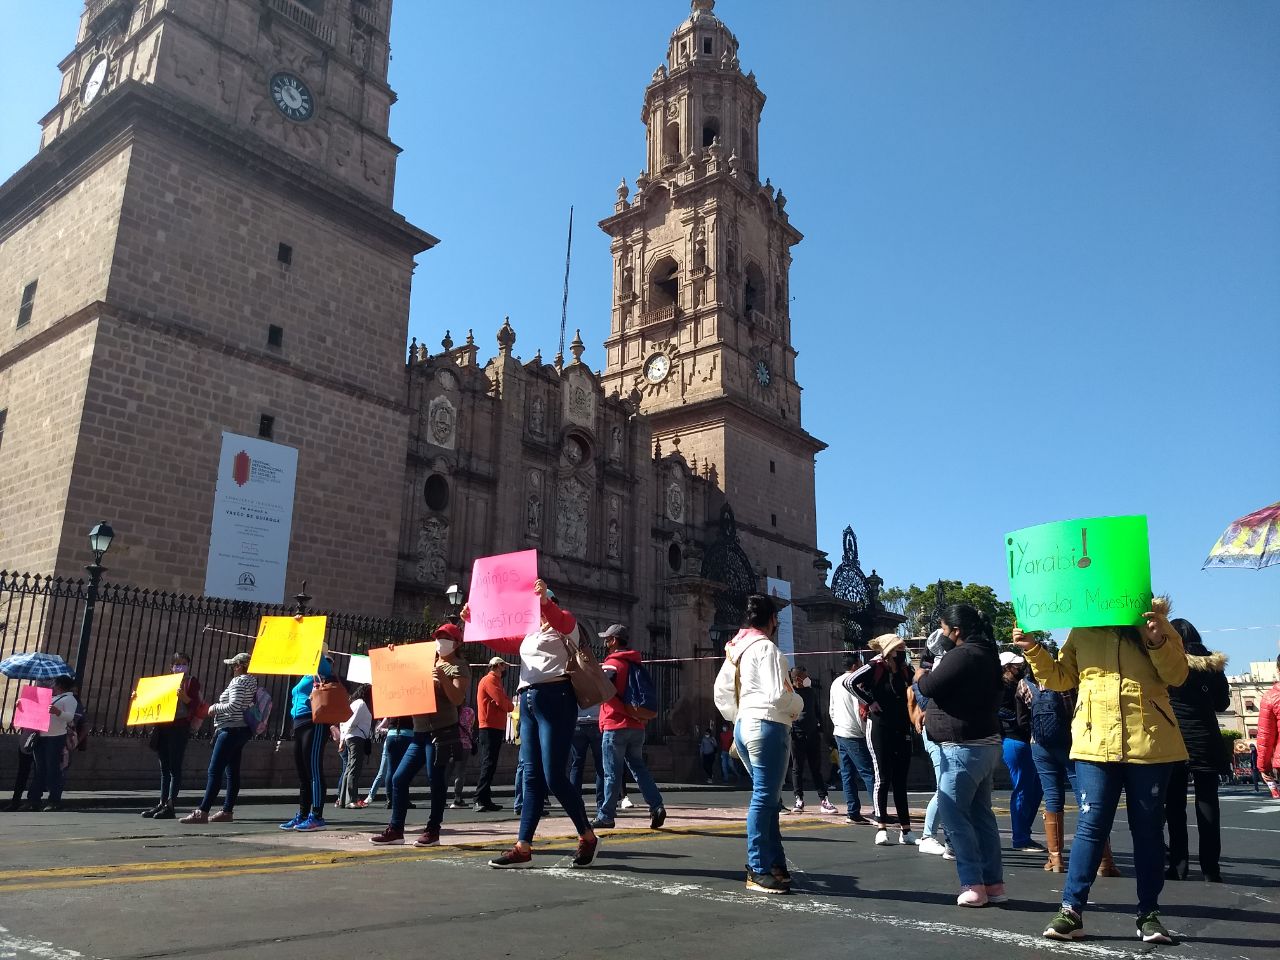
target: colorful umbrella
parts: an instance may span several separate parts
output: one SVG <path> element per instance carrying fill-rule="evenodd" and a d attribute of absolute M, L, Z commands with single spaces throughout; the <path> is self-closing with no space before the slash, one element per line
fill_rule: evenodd
<path fill-rule="evenodd" d="M 1280 562 L 1280 501 L 1239 519 L 1231 524 L 1212 549 L 1203 567 L 1249 567 L 1258 569 Z"/>
<path fill-rule="evenodd" d="M 50 680 L 62 676 L 71 676 L 73 671 L 61 656 L 37 652 L 15 654 L 0 662 L 0 674 L 15 679 L 38 680 Z"/>

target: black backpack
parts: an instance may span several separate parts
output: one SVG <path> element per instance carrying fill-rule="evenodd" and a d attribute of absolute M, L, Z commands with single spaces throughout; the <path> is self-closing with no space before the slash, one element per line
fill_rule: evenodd
<path fill-rule="evenodd" d="M 1032 692 L 1031 709 L 1031 729 L 1033 740 L 1043 746 L 1053 748 L 1069 748 L 1072 742 L 1071 729 L 1071 713 L 1065 697 L 1059 693 L 1039 686 L 1029 679 L 1025 681 Z"/>

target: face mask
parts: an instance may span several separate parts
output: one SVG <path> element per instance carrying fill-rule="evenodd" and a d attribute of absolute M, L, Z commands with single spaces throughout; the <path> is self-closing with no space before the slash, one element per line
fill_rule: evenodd
<path fill-rule="evenodd" d="M 439 657 L 447 657 L 453 654 L 457 647 L 457 640 L 442 637 L 437 639 Z"/>
<path fill-rule="evenodd" d="M 181 665 L 176 665 L 172 667 L 172 672 L 180 674 L 185 674 L 189 668 L 185 663 Z"/>
<path fill-rule="evenodd" d="M 797 681 L 797 685 L 801 688 L 809 688 L 812 684 L 812 679 L 808 677 L 804 677 Z"/>

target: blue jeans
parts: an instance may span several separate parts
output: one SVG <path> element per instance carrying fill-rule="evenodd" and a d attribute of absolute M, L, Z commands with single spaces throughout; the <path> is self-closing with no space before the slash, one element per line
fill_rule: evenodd
<path fill-rule="evenodd" d="M 737 783 L 739 776 L 734 760 L 728 751 L 720 751 L 721 774 L 724 784 Z"/>
<path fill-rule="evenodd" d="M 413 779 L 423 768 L 427 766 L 430 788 L 430 808 L 428 828 L 438 830 L 442 822 L 447 799 L 446 764 L 436 763 L 436 749 L 430 732 L 415 732 L 409 742 L 391 780 L 392 812 L 389 825 L 394 829 L 403 830 L 407 818 L 410 785 Z"/>
<path fill-rule="evenodd" d="M 181 790 L 183 760 L 190 735 L 190 724 L 183 720 L 158 727 L 155 736 L 157 753 L 161 768 L 160 801 L 171 806 L 175 805 Z"/>
<path fill-rule="evenodd" d="M 663 808 L 663 798 L 643 759 L 643 749 L 645 733 L 643 729 L 606 730 L 603 735 L 602 750 L 605 757 L 605 776 L 603 801 L 598 800 L 598 814 L 600 819 L 610 823 L 614 821 L 624 782 L 623 766 L 629 769 L 652 814 Z"/>
<path fill-rule="evenodd" d="M 1079 801 L 1074 763 L 1069 756 L 1070 747 L 1047 747 L 1037 743 L 1032 743 L 1032 755 L 1043 793 L 1045 813 L 1063 813 L 1065 808 L 1066 789 L 1068 782 L 1079 806 Z"/>
<path fill-rule="evenodd" d="M 523 804 L 524 772 L 524 765 L 523 760 L 518 759 L 514 774 L 513 811 L 517 816 L 521 814 Z"/>
<path fill-rule="evenodd" d="M 40 803 L 43 794 L 47 791 L 50 804 L 60 804 L 62 795 L 64 782 L 64 772 L 61 765 L 67 735 L 51 736 L 40 734 L 36 740 L 33 754 L 34 766 L 34 774 L 28 794 L 28 800 L 34 805 Z"/>
<path fill-rule="evenodd" d="M 849 817 L 861 816 L 861 803 L 857 779 L 861 778 L 870 795 L 874 786 L 874 772 L 865 739 L 859 738 L 847 738 L 836 736 L 840 774 L 846 801 L 846 812 Z"/>
<path fill-rule="evenodd" d="M 941 747 L 938 788 L 939 810 L 956 858 L 957 872 L 961 885 L 987 885 L 1003 883 L 1000 833 L 995 815 L 991 809 L 991 796 L 996 768 L 1001 761 L 1001 746 L 995 744 L 979 745 L 943 743 Z"/>
<path fill-rule="evenodd" d="M 401 760 L 411 741 L 411 735 L 400 734 L 394 735 L 389 734 L 383 744 L 379 768 L 368 793 L 368 797 L 370 801 L 376 800 L 379 788 L 386 783 L 389 797 L 392 792 L 391 782 Z"/>
<path fill-rule="evenodd" d="M 586 761 L 588 756 L 592 758 L 595 777 L 595 794 L 598 808 L 603 799 L 604 793 L 604 764 L 602 758 L 602 734 L 598 725 L 594 723 L 587 724 L 578 723 L 575 727 L 571 744 L 569 767 L 569 778 L 575 790 L 581 791 L 584 778 Z"/>
<path fill-rule="evenodd" d="M 1006 737 L 1003 741 L 1003 758 L 1012 782 L 1012 789 L 1010 801 L 1010 811 L 1012 830 L 1012 846 L 1016 848 L 1029 845 L 1031 841 L 1031 829 L 1042 799 L 1042 790 L 1040 780 L 1032 755 L 1031 744 Z"/>
<path fill-rule="evenodd" d="M 1100 764 L 1079 760 L 1075 764 L 1080 808 L 1062 900 L 1063 905 L 1079 913 L 1083 910 L 1102 858 L 1104 846 L 1110 834 L 1122 789 L 1126 797 L 1128 822 L 1134 845 L 1134 860 L 1139 916 L 1158 909 L 1158 900 L 1165 881 L 1164 843 L 1165 795 L 1173 764 Z"/>
<path fill-rule="evenodd" d="M 590 829 L 581 792 L 573 788 L 567 773 L 568 759 L 578 715 L 577 701 L 570 681 L 529 686 L 521 693 L 520 736 L 520 756 L 523 780 L 519 842 L 532 843 L 549 792 L 559 800 L 580 836 L 588 833 Z"/>
<path fill-rule="evenodd" d="M 786 867 L 786 858 L 782 843 L 779 819 L 781 806 L 780 793 L 789 761 L 790 735 L 788 726 L 779 722 L 760 719 L 739 719 L 735 725 L 734 734 L 738 752 L 751 776 L 752 794 L 747 814 L 747 866 L 754 874 L 767 874 L 775 867 Z"/>
<path fill-rule="evenodd" d="M 222 809 L 228 812 L 233 812 L 240 785 L 240 769 L 242 753 L 253 734 L 248 726 L 219 729 L 214 738 L 208 772 L 206 791 L 198 809 L 208 813 L 217 798 L 225 775 L 227 790 Z"/>
<path fill-rule="evenodd" d="M 923 827 L 923 837 L 935 837 L 938 824 L 938 815 L 939 801 L 936 789 L 927 806 Z M 941 747 L 928 736 L 927 731 L 922 731 L 922 741 L 933 766 L 935 777 L 935 784 L 941 784 Z M 943 828 L 945 836 L 945 823 Z"/>

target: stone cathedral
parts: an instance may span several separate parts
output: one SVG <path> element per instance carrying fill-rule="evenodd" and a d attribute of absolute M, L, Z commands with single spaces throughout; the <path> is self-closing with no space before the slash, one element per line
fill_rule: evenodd
<path fill-rule="evenodd" d="M 572 340 L 568 357 L 518 359 L 511 323 L 432 346 L 407 342 L 409 292 L 417 258 L 438 242 L 393 209 L 398 148 L 388 137 L 391 0 L 87 0 L 35 157 L 0 188 L 0 569 L 78 575 L 85 529 L 109 516 L 121 543 L 110 555 L 111 579 L 167 591 L 201 591 L 221 431 L 261 437 L 298 449 L 298 474 L 287 570 L 291 586 L 306 578 L 317 607 L 410 618 L 444 608 L 447 587 L 467 583 L 473 557 L 531 547 L 562 601 L 593 629 L 623 620 L 652 655 L 710 655 L 736 627 L 747 592 L 790 588 L 797 650 L 839 647 L 855 605 L 827 589 L 828 561 L 816 545 L 815 458 L 825 445 L 804 429 L 789 306 L 791 249 L 801 241 L 782 192 L 760 177 L 763 93 L 711 0 L 695 0 L 643 93 L 643 171 L 602 204 L 600 226 L 612 240 L 612 311 Z"/>

